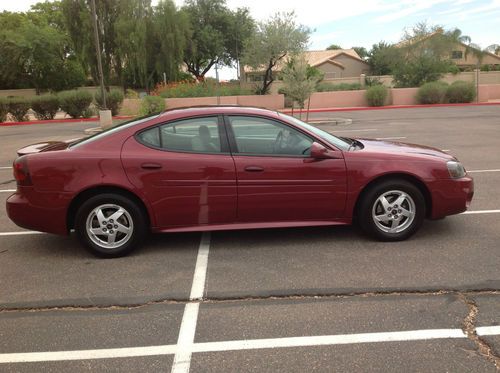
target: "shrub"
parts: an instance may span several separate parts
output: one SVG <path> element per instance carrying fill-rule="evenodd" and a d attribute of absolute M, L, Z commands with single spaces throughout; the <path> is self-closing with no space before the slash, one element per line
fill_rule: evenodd
<path fill-rule="evenodd" d="M 316 90 L 319 92 L 339 91 L 360 90 L 362 88 L 360 83 L 344 83 L 334 84 L 327 82 L 321 82 L 317 85 Z"/>
<path fill-rule="evenodd" d="M 7 100 L 8 107 L 8 111 L 15 119 L 15 120 L 20 122 L 28 119 L 26 115 L 31 106 L 30 101 L 25 98 L 21 97 L 12 97 Z"/>
<path fill-rule="evenodd" d="M 157 96 L 145 96 L 141 101 L 140 114 L 143 115 L 147 115 L 152 114 L 163 111 L 165 108 L 165 99 L 161 97 Z"/>
<path fill-rule="evenodd" d="M 60 101 L 60 108 L 73 118 L 77 118 L 82 117 L 91 104 L 93 99 L 92 94 L 87 91 L 81 90 L 73 90 L 69 91 L 65 91 L 61 92 L 58 96 Z"/>
<path fill-rule="evenodd" d="M 0 98 L 0 123 L 4 122 L 6 119 L 8 112 L 8 105 L 7 100 L 1 97 Z"/>
<path fill-rule="evenodd" d="M 462 81 L 456 81 L 447 88 L 446 95 L 448 102 L 453 103 L 468 103 L 473 101 L 476 95 L 476 90 L 473 83 Z"/>
<path fill-rule="evenodd" d="M 365 95 L 369 106 L 383 106 L 387 97 L 388 93 L 388 91 L 386 87 L 382 85 L 375 85 L 373 86 L 368 88 L 366 91 Z"/>
<path fill-rule="evenodd" d="M 365 84 L 368 88 L 369 87 L 376 85 L 381 85 L 383 84 L 379 77 L 365 76 Z"/>
<path fill-rule="evenodd" d="M 122 91 L 118 89 L 112 89 L 111 91 L 106 93 L 106 101 L 107 109 L 111 110 L 113 116 L 117 115 L 124 99 L 124 96 Z M 101 92 L 99 89 L 95 94 L 95 98 L 98 108 L 101 109 L 104 107 Z"/>
<path fill-rule="evenodd" d="M 130 89 L 127 89 L 125 93 L 125 98 L 130 99 L 137 99 L 139 98 L 139 94 L 134 90 Z"/>
<path fill-rule="evenodd" d="M 417 91 L 417 101 L 421 104 L 436 104 L 445 102 L 446 98 L 446 92 L 448 87 L 448 83 L 438 81 L 436 82 L 431 82 L 423 84 Z"/>
<path fill-rule="evenodd" d="M 42 120 L 53 119 L 59 109 L 59 98 L 55 95 L 51 94 L 49 95 L 36 96 L 31 98 L 31 108 L 35 113 L 36 119 Z"/>
<path fill-rule="evenodd" d="M 157 85 L 153 93 L 164 98 L 176 98 L 199 97 L 228 96 L 247 95 L 252 93 L 252 89 L 245 89 L 240 87 L 239 84 L 229 83 L 220 83 L 218 87 L 216 82 L 207 78 L 206 82 L 200 83 L 183 82 L 164 84 L 162 83 Z"/>
<path fill-rule="evenodd" d="M 460 68 L 458 66 L 454 64 L 450 64 L 450 66 L 448 68 L 448 73 L 450 73 L 454 75 L 458 74 L 459 72 L 460 74 Z"/>

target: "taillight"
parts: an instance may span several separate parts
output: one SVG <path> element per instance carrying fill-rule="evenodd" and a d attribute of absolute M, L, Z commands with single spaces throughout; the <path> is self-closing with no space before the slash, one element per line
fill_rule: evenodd
<path fill-rule="evenodd" d="M 21 157 L 15 160 L 13 166 L 14 177 L 17 182 L 18 185 L 23 186 L 28 186 L 32 185 L 32 181 L 30 176 L 26 157 Z"/>

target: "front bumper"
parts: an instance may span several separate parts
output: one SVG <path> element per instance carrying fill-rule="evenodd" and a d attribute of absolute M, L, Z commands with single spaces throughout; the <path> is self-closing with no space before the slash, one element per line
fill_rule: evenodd
<path fill-rule="evenodd" d="M 26 229 L 62 235 L 68 235 L 66 224 L 66 209 L 62 207 L 58 207 L 53 205 L 40 204 L 35 201 L 29 199 L 26 195 L 16 192 L 7 199 L 6 205 L 7 215 L 16 225 Z"/>
<path fill-rule="evenodd" d="M 474 182 L 472 178 L 468 176 L 458 179 L 450 179 L 434 181 L 431 186 L 432 205 L 431 218 L 436 219 L 442 218 L 446 216 L 461 213 L 467 210 L 470 204 L 474 194 Z"/>

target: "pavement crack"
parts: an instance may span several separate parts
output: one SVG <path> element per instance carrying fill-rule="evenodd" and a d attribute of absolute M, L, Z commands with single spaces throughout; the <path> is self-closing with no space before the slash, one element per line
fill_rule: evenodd
<path fill-rule="evenodd" d="M 468 306 L 468 313 L 464 319 L 462 328 L 468 339 L 472 341 L 477 347 L 477 352 L 495 365 L 496 369 L 500 372 L 500 356 L 495 351 L 493 347 L 483 338 L 477 334 L 476 325 L 479 308 L 474 300 L 464 293 L 458 293 L 458 297 Z"/>
<path fill-rule="evenodd" d="M 0 313 L 29 312 L 68 311 L 84 311 L 107 310 L 111 311 L 120 310 L 129 310 L 156 305 L 180 304 L 193 303 L 212 304 L 221 303 L 255 301 L 280 300 L 334 299 L 378 297 L 391 296 L 434 296 L 455 295 L 463 297 L 483 294 L 496 295 L 500 295 L 500 289 L 480 289 L 463 291 L 459 291 L 452 289 L 444 289 L 440 290 L 412 290 L 384 291 L 332 293 L 302 294 L 295 294 L 251 296 L 205 297 L 199 300 L 191 300 L 188 298 L 165 298 L 143 302 L 124 304 L 90 304 L 82 305 L 74 304 L 47 306 L 18 306 L 8 307 L 0 305 Z M 87 298 L 88 303 L 93 301 L 89 298 Z"/>

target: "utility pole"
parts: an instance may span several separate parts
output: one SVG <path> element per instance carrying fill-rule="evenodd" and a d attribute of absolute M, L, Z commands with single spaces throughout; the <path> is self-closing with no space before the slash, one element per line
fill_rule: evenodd
<path fill-rule="evenodd" d="M 100 82 L 101 93 L 103 102 L 103 110 L 107 110 L 106 98 L 106 94 L 104 84 L 103 71 L 102 67 L 101 54 L 100 44 L 98 30 L 96 10 L 95 0 L 91 1 L 93 24 L 95 37 L 95 43 L 97 59 Z"/>

